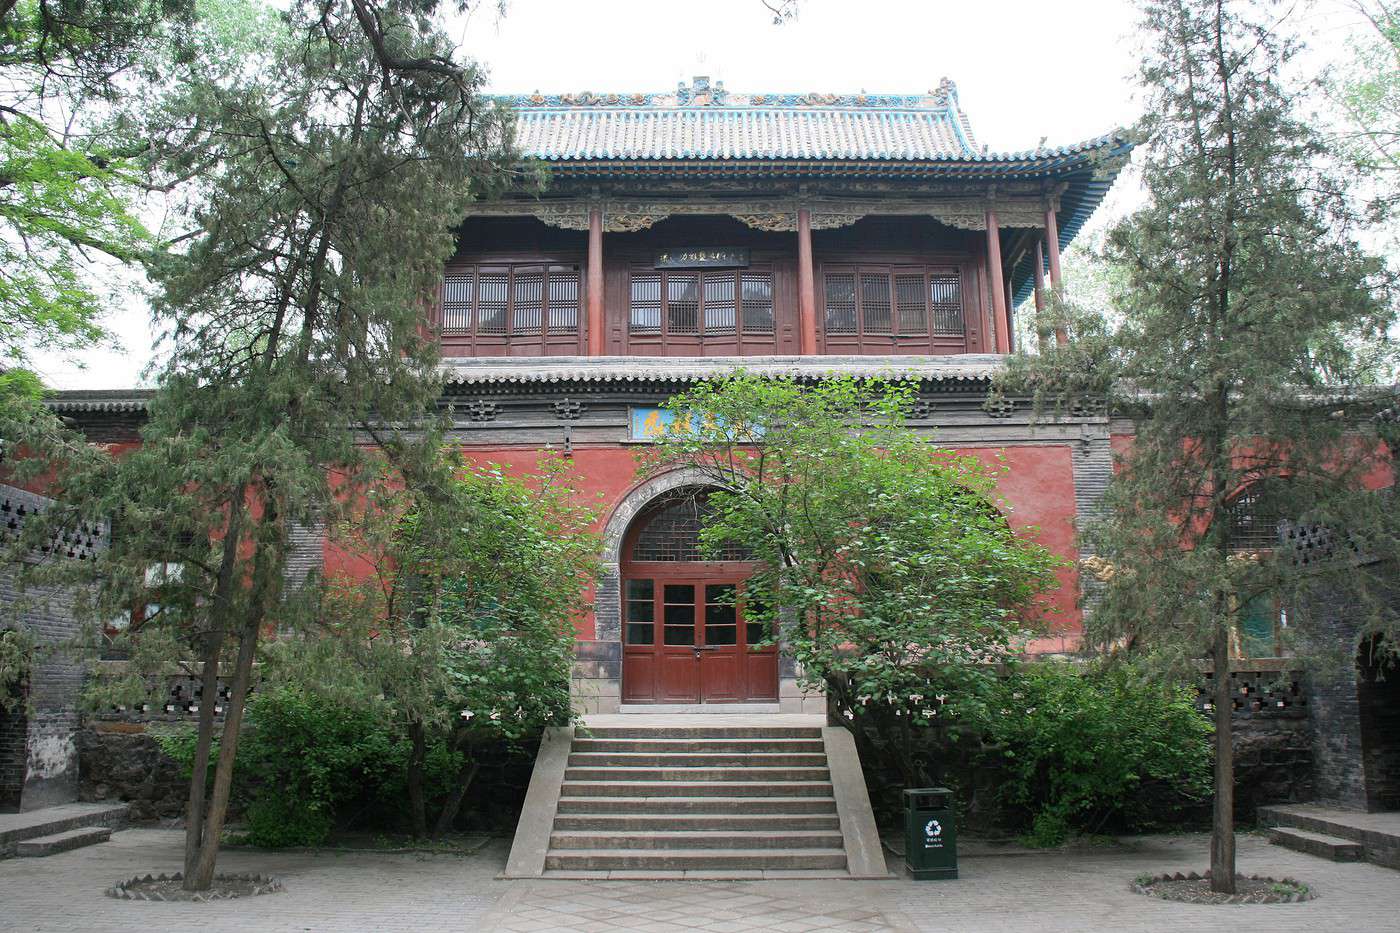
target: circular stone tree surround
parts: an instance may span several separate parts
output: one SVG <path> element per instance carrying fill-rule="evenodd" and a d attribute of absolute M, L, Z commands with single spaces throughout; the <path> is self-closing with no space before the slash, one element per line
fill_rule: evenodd
<path fill-rule="evenodd" d="M 1212 891 L 1210 885 L 1210 871 L 1202 875 L 1195 872 L 1139 876 L 1130 886 L 1135 893 L 1181 902 L 1201 904 L 1263 904 L 1296 903 L 1313 899 L 1317 896 L 1308 886 L 1290 878 L 1277 879 L 1256 875 L 1236 874 L 1236 893 L 1228 894 Z"/>
<path fill-rule="evenodd" d="M 110 897 L 127 900 L 201 902 L 274 893 L 284 890 L 281 882 L 269 876 L 250 873 L 216 874 L 208 891 L 188 891 L 183 888 L 183 872 L 176 872 L 172 874 L 144 875 L 116 884 L 104 892 Z"/>

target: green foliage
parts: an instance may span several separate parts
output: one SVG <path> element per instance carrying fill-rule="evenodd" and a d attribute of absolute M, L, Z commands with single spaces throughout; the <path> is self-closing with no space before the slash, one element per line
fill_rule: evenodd
<path fill-rule="evenodd" d="M 1367 28 L 1350 42 L 1350 58 L 1333 66 L 1327 74 L 1326 87 L 1329 97 L 1346 118 L 1340 142 L 1369 178 L 1378 210 L 1390 212 L 1400 203 L 1400 101 L 1400 7 L 1389 0 L 1358 0 L 1353 5 L 1366 21 Z"/>
<path fill-rule="evenodd" d="M 1257 598 L 1290 603 L 1290 623 L 1307 623 L 1307 587 L 1345 588 L 1370 626 L 1389 626 L 1379 598 L 1384 564 L 1323 568 L 1334 572 L 1298 574 L 1272 550 L 1238 560 L 1229 551 L 1230 500 L 1249 484 L 1284 504 L 1286 518 L 1327 525 L 1376 557 L 1395 556 L 1397 537 L 1393 510 L 1375 508 L 1366 480 L 1388 469 L 1389 455 L 1375 437 L 1371 414 L 1395 402 L 1386 334 L 1395 320 L 1392 283 L 1380 262 L 1357 247 L 1360 218 L 1349 198 L 1347 177 L 1327 172 L 1324 147 L 1315 130 L 1299 121 L 1277 75 L 1291 54 L 1287 41 L 1270 32 L 1264 12 L 1249 4 L 1226 4 L 1217 19 L 1215 3 L 1175 0 L 1148 5 L 1147 20 L 1153 45 L 1142 76 L 1153 102 L 1143 123 L 1143 177 L 1152 201 L 1109 232 L 1106 259 L 1126 282 L 1111 313 L 1058 298 L 1052 312 L 1075 333 L 1071 345 L 1013 360 L 1002 390 L 1035 394 L 1042 411 L 1081 395 L 1107 396 L 1109 406 L 1135 418 L 1137 435 L 1105 498 L 1105 519 L 1087 528 L 1083 541 L 1098 555 L 1091 568 L 1106 584 L 1086 635 L 1093 645 L 1149 648 L 1180 672 L 1234 626 L 1235 611 Z"/>
<path fill-rule="evenodd" d="M 22 701 L 20 688 L 26 679 L 31 668 L 34 651 L 33 637 L 27 630 L 13 629 L 0 629 L 0 712 L 13 712 Z"/>
<path fill-rule="evenodd" d="M 1374 413 L 1395 404 L 1393 348 L 1386 336 L 1396 323 L 1392 275 L 1356 243 L 1364 219 L 1352 197 L 1353 179 L 1333 169 L 1325 141 L 1295 113 L 1296 94 L 1279 80 L 1294 48 L 1267 4 L 1210 0 L 1151 0 L 1144 4 L 1145 51 L 1140 82 L 1147 96 L 1138 152 L 1148 203 L 1109 231 L 1105 256 L 1124 281 L 1113 312 L 1075 307 L 1058 295 L 1051 312 L 1070 327 L 1072 344 L 1013 361 L 1003 391 L 1035 394 L 1041 410 L 1084 392 L 1106 396 L 1109 408 L 1135 419 L 1135 437 L 1103 500 L 1103 519 L 1084 529 L 1081 547 L 1096 556 L 1085 567 L 1103 582 L 1101 598 L 1085 621 L 1088 645 L 1127 653 L 1182 674 L 1208 653 L 1217 672 L 1227 668 L 1239 610 L 1256 599 L 1288 605 L 1290 629 L 1306 631 L 1316 604 L 1309 590 L 1326 587 L 1328 607 L 1345 600 L 1364 628 L 1395 631 L 1396 619 L 1384 603 L 1400 542 L 1395 509 L 1378 508 L 1367 482 L 1391 469 L 1390 455 L 1373 430 Z M 1288 519 L 1324 526 L 1376 561 L 1321 563 L 1301 574 L 1279 547 L 1242 555 L 1231 549 L 1232 501 L 1246 486 L 1279 503 Z M 1216 837 L 1212 850 L 1212 884 L 1228 892 L 1234 880 L 1229 698 L 1217 696 Z M 1329 647 L 1348 655 L 1353 644 Z"/>
<path fill-rule="evenodd" d="M 125 73 L 161 44 L 172 43 L 192 18 L 192 4 L 183 0 L 108 0 L 98 3 L 56 3 L 51 0 L 17 0 L 0 11 L 0 225 L 0 367 L 23 368 L 36 350 L 74 352 L 97 344 L 106 334 L 99 321 L 109 296 L 93 284 L 111 276 L 96 256 L 127 263 L 142 257 L 152 243 L 134 213 L 138 164 L 134 157 L 144 146 L 106 116 L 123 89 L 134 86 Z M 0 405 L 9 405 L 18 389 L 33 394 L 32 373 L 26 386 L 11 378 L 0 390 Z"/>
<path fill-rule="evenodd" d="M 29 582 L 87 583 L 76 610 L 95 624 L 127 614 L 133 605 L 159 605 L 133 637 L 165 629 L 176 660 L 198 655 L 209 687 L 222 661 L 233 671 L 220 763 L 208 788 L 200 765 L 193 770 L 185 886 L 206 888 L 212 875 L 238 740 L 237 722 L 262 632 L 309 622 L 318 599 L 316 585 L 283 587 L 293 525 L 339 521 L 356 490 L 379 474 L 363 438 L 407 462 L 424 455 L 414 440 L 433 424 L 441 386 L 435 342 L 423 327 L 423 310 L 454 247 L 454 231 L 474 195 L 511 179 L 510 114 L 482 99 L 483 76 L 433 23 L 434 3 L 388 0 L 370 10 L 356 1 L 290 3 L 275 16 L 251 16 L 264 40 L 253 44 L 225 19 L 159 59 L 160 73 L 139 93 L 114 104 L 113 119 L 143 140 L 144 183 L 170 193 L 170 236 L 149 260 L 155 322 L 165 336 L 140 447 L 117 457 L 32 421 L 5 425 L 5 434 L 38 455 L 30 469 L 53 469 L 61 479 L 52 490 L 63 503 L 26 531 L 28 545 L 62 526 L 116 519 L 111 546 L 83 567 L 43 566 L 26 573 Z M 200 755 L 209 749 L 214 726 L 210 704 L 201 707 Z M 233 35 L 239 54 L 227 54 L 216 39 Z"/>
<path fill-rule="evenodd" d="M 825 689 L 847 721 L 879 710 L 899 720 L 901 729 L 933 721 L 938 708 L 923 686 L 930 677 L 966 680 L 981 677 L 986 664 L 1014 653 L 1021 639 L 1044 621 L 1037 599 L 1054 585 L 1059 560 L 1027 537 L 1013 533 L 995 505 L 995 483 L 1001 469 L 932 445 L 903 423 L 913 399 L 911 387 L 835 379 L 814 385 L 743 375 L 701 385 L 669 402 L 677 425 L 643 458 L 646 471 L 691 468 L 702 483 L 713 487 L 714 512 L 701 536 L 708 548 L 731 543 L 746 547 L 761 564 L 744 586 L 745 617 L 783 635 L 806 683 Z M 907 755 L 898 756 L 911 785 L 922 781 Z"/>
<path fill-rule="evenodd" d="M 573 617 L 596 573 L 597 537 L 587 531 L 596 514 L 581 504 L 570 468 L 559 458 L 542 457 L 536 475 L 518 479 L 494 465 L 469 466 L 446 451 L 420 472 L 387 476 L 373 488 L 355 517 L 338 528 L 335 538 L 371 572 L 361 580 L 345 577 L 329 580 L 321 610 L 322 634 L 276 646 L 274 674 L 352 705 L 374 706 L 414 750 L 403 764 L 416 833 L 426 833 L 429 795 L 417 790 L 427 750 L 440 744 L 462 759 L 456 786 L 440 808 L 436 833 L 446 832 L 479 764 L 479 749 L 527 745 L 547 726 L 573 722 L 568 685 L 573 655 Z"/>
<path fill-rule="evenodd" d="M 245 818 L 249 843 L 266 848 L 324 845 L 333 830 L 363 820 L 373 827 L 394 829 L 402 818 L 403 770 L 410 748 L 386 720 L 385 709 L 342 704 L 294 685 L 281 685 L 260 691 L 249 700 L 249 718 L 241 745 L 233 798 Z M 460 756 L 444 746 L 437 746 L 427 758 L 428 793 L 435 798 L 443 796 L 458 767 Z M 163 751 L 188 770 L 195 759 L 195 731 L 184 729 L 158 736 Z"/>
<path fill-rule="evenodd" d="M 979 735 L 982 746 L 975 767 L 998 773 L 998 804 L 1003 810 L 1029 820 L 1028 838 L 1038 845 L 1059 845 L 1071 832 L 1098 833 L 1106 828 L 1137 831 L 1162 827 L 1210 792 L 1210 723 L 1196 711 L 1190 690 L 1170 687 L 1129 667 L 1085 668 L 1065 663 L 1046 662 L 1022 665 L 996 682 L 979 714 L 961 724 Z"/>

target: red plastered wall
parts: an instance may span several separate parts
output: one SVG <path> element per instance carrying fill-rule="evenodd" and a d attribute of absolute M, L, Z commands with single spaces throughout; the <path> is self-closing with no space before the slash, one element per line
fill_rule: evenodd
<path fill-rule="evenodd" d="M 1074 487 L 1070 447 L 1046 445 L 1003 448 L 971 448 L 958 452 L 972 455 L 991 466 L 1005 467 L 999 478 L 1000 504 L 1014 530 L 1031 535 L 1053 552 L 1072 562 L 1078 557 L 1074 544 Z M 597 527 L 600 531 L 620 501 L 638 484 L 634 446 L 576 447 L 571 462 L 586 496 L 601 496 L 598 502 L 601 512 Z M 1031 646 L 1038 652 L 1074 650 L 1080 630 L 1080 614 L 1076 605 L 1078 578 L 1073 565 L 1060 569 L 1061 588 L 1051 596 L 1053 634 Z M 502 447 L 494 448 L 468 448 L 463 452 L 470 463 L 497 463 L 513 474 L 526 475 L 534 471 L 539 451 L 532 447 Z M 326 573 L 365 576 L 369 568 L 364 562 L 328 543 L 325 552 Z M 579 639 L 594 638 L 594 619 L 590 611 L 579 620 Z"/>

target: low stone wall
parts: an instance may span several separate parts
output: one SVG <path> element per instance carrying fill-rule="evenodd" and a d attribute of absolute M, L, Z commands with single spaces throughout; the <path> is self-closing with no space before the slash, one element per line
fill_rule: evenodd
<path fill-rule="evenodd" d="M 1232 719 L 1235 774 L 1235 807 L 1237 819 L 1254 822 L 1259 806 L 1307 802 L 1315 796 L 1314 757 L 1309 717 L 1309 697 L 1301 672 L 1289 670 L 1289 659 L 1246 659 L 1230 673 L 1234 707 Z M 1204 713 L 1210 686 L 1205 683 L 1196 702 Z"/>
<path fill-rule="evenodd" d="M 81 778 L 78 798 L 86 802 L 129 802 L 128 819 L 133 822 L 148 822 L 177 819 L 183 816 L 189 785 L 178 764 L 163 753 L 158 743 L 143 724 L 112 722 L 92 722 L 76 734 Z"/>

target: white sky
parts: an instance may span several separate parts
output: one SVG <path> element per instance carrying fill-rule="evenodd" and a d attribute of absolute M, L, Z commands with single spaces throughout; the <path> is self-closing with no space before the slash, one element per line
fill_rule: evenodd
<path fill-rule="evenodd" d="M 467 55 L 487 64 L 492 93 L 667 91 L 697 75 L 707 75 L 735 92 L 923 93 L 946 77 L 953 79 L 979 141 L 995 151 L 1033 148 L 1044 136 L 1051 145 L 1080 141 L 1131 123 L 1137 115 L 1132 78 L 1136 69 L 1135 7 L 1124 0 L 983 0 L 971 3 L 944 0 L 803 0 L 799 18 L 778 26 L 759 0 L 511 0 L 503 17 L 491 1 L 451 24 Z M 109 323 L 123 347 L 89 352 L 79 364 L 51 358 L 40 360 L 41 375 L 56 389 L 119 388 L 137 385 L 153 344 L 142 300 L 133 294 Z M 1293 12 L 1315 50 L 1304 67 L 1336 57 L 1358 19 L 1342 0 L 1317 0 Z M 1137 201 L 1130 183 L 1120 182 L 1096 218 L 1097 227 Z"/>

